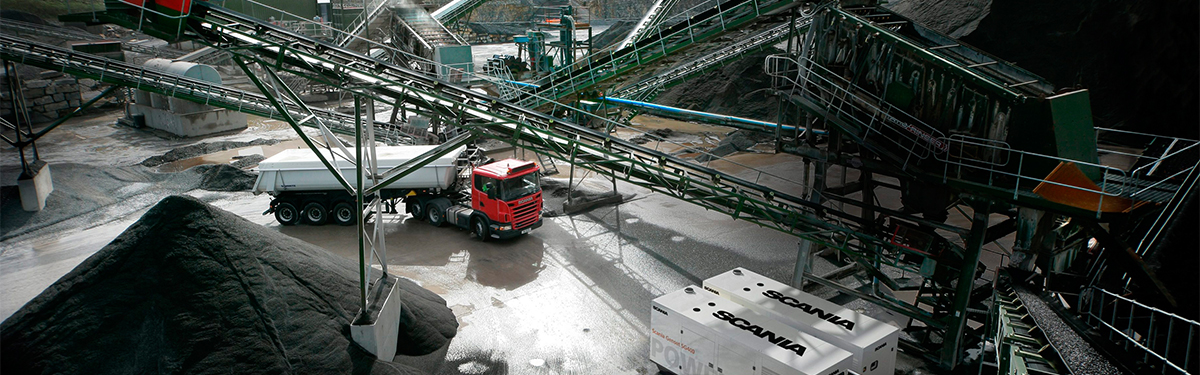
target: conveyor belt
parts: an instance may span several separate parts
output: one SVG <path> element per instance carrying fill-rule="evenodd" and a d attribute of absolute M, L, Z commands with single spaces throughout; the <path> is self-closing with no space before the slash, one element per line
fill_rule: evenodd
<path fill-rule="evenodd" d="M 92 78 L 104 82 L 157 93 L 194 102 L 269 118 L 282 119 L 263 95 L 244 91 L 134 65 L 31 41 L 6 35 L 0 35 L 0 56 L 7 60 L 62 72 L 76 76 Z M 413 144 L 413 139 L 426 137 L 426 130 L 400 125 L 393 125 L 377 122 L 377 137 L 389 144 Z M 313 109 L 332 131 L 350 135 L 354 134 L 354 117 L 325 109 Z M 297 106 L 289 105 L 289 109 L 297 118 L 307 113 Z"/>
<path fill-rule="evenodd" d="M 378 60 L 291 32 L 207 3 L 196 3 L 205 21 L 197 24 L 201 37 L 211 44 L 223 46 L 239 56 L 327 82 L 339 82 L 350 91 L 388 102 L 420 107 L 448 118 L 458 118 L 462 129 L 565 160 L 607 176 L 611 176 L 720 212 L 843 250 L 849 255 L 876 261 L 875 249 L 892 254 L 904 250 L 860 227 L 860 219 L 854 215 L 827 207 L 790 194 L 670 155 L 642 147 L 622 139 L 429 77 L 419 72 Z M 843 198 L 837 202 L 858 206 L 861 202 Z M 893 262 L 899 267 L 913 268 L 890 259 L 881 259 L 884 263 Z"/>
<path fill-rule="evenodd" d="M 444 25 L 452 23 L 456 21 L 481 5 L 488 0 L 453 0 L 429 14 L 436 20 Z"/>
<path fill-rule="evenodd" d="M 683 80 L 722 65 L 732 60 L 740 58 L 746 54 L 757 51 L 785 38 L 789 35 L 790 24 L 784 23 L 757 34 L 697 59 L 681 65 L 666 72 L 638 82 L 632 85 L 618 89 L 612 96 L 621 98 L 648 101 L 654 97 L 657 92 L 665 89 Z M 805 32 L 812 19 L 808 17 L 796 20 L 797 33 Z"/>
<path fill-rule="evenodd" d="M 643 18 L 639 21 L 622 42 L 617 45 L 616 49 L 620 50 L 631 46 L 636 42 L 645 38 L 647 34 L 654 30 L 667 18 L 667 14 L 679 0 L 656 0 L 647 11 Z"/>
<path fill-rule="evenodd" d="M 533 91 L 536 96 L 526 94 L 517 102 L 528 107 L 535 107 L 545 102 L 540 97 L 558 99 L 575 93 L 640 66 L 691 46 L 698 42 L 707 41 L 730 30 L 754 21 L 761 16 L 778 14 L 799 4 L 796 0 L 728 0 L 668 27 L 663 28 L 628 47 L 603 53 L 594 54 L 571 65 L 563 67 L 546 77 L 546 81 Z"/>
<path fill-rule="evenodd" d="M 1035 294 L 1015 285 L 1013 290 L 1039 329 L 1045 332 L 1045 337 L 1061 358 L 1064 365 L 1069 369 L 1071 374 L 1122 374 L 1120 370 L 1110 362 L 1108 358 L 1094 349 L 1072 329 L 1042 300 Z"/>

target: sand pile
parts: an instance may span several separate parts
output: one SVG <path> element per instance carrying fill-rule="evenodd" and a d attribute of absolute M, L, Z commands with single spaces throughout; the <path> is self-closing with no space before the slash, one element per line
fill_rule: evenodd
<path fill-rule="evenodd" d="M 40 294 L 0 326 L 0 347 L 5 355 L 0 372 L 8 374 L 47 373 L 127 374 L 132 373 L 221 373 L 406 374 L 432 373 L 436 368 L 420 369 L 378 360 L 351 342 L 348 324 L 358 310 L 357 265 L 311 245 L 262 227 L 189 197 L 171 196 L 158 203 L 120 236 Z M 439 296 L 403 279 L 399 282 L 405 307 L 399 359 L 443 351 L 458 329 L 455 317 Z"/>

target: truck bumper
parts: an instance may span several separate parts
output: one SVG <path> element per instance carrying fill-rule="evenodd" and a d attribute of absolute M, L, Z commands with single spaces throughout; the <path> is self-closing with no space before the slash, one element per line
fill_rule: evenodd
<path fill-rule="evenodd" d="M 542 225 L 543 221 L 544 220 L 540 219 L 539 220 L 527 227 L 519 229 L 509 230 L 498 230 L 494 224 L 491 229 L 490 236 L 491 238 L 506 239 L 515 237 L 526 234 Z"/>

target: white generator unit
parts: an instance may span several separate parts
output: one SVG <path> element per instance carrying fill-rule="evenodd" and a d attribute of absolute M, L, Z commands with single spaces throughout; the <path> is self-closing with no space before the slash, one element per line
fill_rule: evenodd
<path fill-rule="evenodd" d="M 851 366 L 850 353 L 731 301 L 723 299 L 696 286 L 690 286 L 653 300 L 651 313 L 650 358 L 664 370 L 679 375 L 839 375 Z"/>
<path fill-rule="evenodd" d="M 865 375 L 890 375 L 894 373 L 899 329 L 896 327 L 747 270 L 738 268 L 704 281 L 704 288 L 709 291 L 763 315 L 837 346 L 852 354 L 854 372 Z"/>

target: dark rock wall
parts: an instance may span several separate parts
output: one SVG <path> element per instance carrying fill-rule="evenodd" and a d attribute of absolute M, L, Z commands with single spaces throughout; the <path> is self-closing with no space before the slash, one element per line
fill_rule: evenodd
<path fill-rule="evenodd" d="M 1151 2 L 1131 0 L 1094 0 L 1075 2 L 1017 0 L 994 3 L 975 31 L 962 40 L 1040 75 L 1059 86 L 1080 86 L 1091 90 L 1092 109 L 1097 125 L 1196 139 L 1200 124 L 1197 108 L 1200 74 L 1200 26 L 1200 7 L 1196 1 L 1168 0 Z"/>

